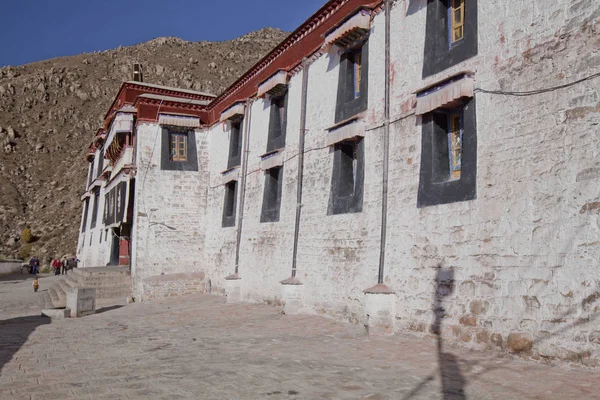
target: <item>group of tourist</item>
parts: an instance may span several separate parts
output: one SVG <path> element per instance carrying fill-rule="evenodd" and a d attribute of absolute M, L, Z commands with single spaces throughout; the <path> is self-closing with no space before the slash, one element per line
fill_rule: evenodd
<path fill-rule="evenodd" d="M 66 275 L 67 271 L 77 267 L 78 258 L 72 257 L 63 256 L 62 261 L 57 256 L 51 261 L 51 265 L 53 272 L 54 276 L 61 275 Z M 39 288 L 39 281 L 37 275 L 40 271 L 40 261 L 37 256 L 33 256 L 29 262 L 29 273 L 35 276 L 33 283 L 33 287 L 35 292 L 37 292 Z"/>
<path fill-rule="evenodd" d="M 62 260 L 62 261 L 57 257 L 52 260 L 51 264 L 54 274 L 55 275 L 66 275 L 68 269 L 72 269 L 70 268 L 69 267 L 69 261 L 65 255 Z"/>

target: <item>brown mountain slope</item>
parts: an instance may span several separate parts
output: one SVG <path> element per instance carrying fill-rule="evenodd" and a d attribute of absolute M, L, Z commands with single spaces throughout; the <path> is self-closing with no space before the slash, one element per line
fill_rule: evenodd
<path fill-rule="evenodd" d="M 218 94 L 282 40 L 286 34 L 278 29 L 266 28 L 227 42 L 189 42 L 176 38 L 159 38 L 142 44 L 105 51 L 57 58 L 16 67 L 0 68 L 0 257 L 28 256 L 35 253 L 42 258 L 74 252 L 82 209 L 79 197 L 85 183 L 87 164 L 83 158 L 88 145 L 122 82 L 131 79 L 133 62 L 142 62 L 145 82 L 192 89 Z M 29 225 L 37 241 L 27 245 L 20 242 L 21 231 Z"/>

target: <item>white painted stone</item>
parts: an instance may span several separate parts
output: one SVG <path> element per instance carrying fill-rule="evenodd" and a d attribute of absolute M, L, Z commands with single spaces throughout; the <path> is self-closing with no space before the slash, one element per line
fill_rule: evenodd
<path fill-rule="evenodd" d="M 71 316 L 71 310 L 68 308 L 62 308 L 58 309 L 42 309 L 41 314 L 52 319 L 62 319 L 67 318 Z"/>
<path fill-rule="evenodd" d="M 369 45 L 369 97 L 365 120 L 365 177 L 363 211 L 355 214 L 327 215 L 334 155 L 326 145 L 327 128 L 334 125 L 340 55 L 334 51 L 318 56 L 309 67 L 304 182 L 297 265 L 303 293 L 303 312 L 320 313 L 341 320 L 361 321 L 364 315 L 393 304 L 394 328 L 426 331 L 434 319 L 435 289 L 433 284 L 438 264 L 455 269 L 455 290 L 444 299 L 445 327 L 456 326 L 474 298 L 489 300 L 490 308 L 478 323 L 504 338 L 525 325 L 536 339 L 566 312 L 568 318 L 588 317 L 598 301 L 583 309 L 581 305 L 598 291 L 598 214 L 584 205 L 599 201 L 597 180 L 586 178 L 598 174 L 600 113 L 592 110 L 597 93 L 598 79 L 532 96 L 504 96 L 475 92 L 477 119 L 477 199 L 470 201 L 418 209 L 416 205 L 421 157 L 421 118 L 410 115 L 416 90 L 464 70 L 475 71 L 475 88 L 514 91 L 548 88 L 573 81 L 600 71 L 587 45 L 593 41 L 589 27 L 599 22 L 594 2 L 553 1 L 541 6 L 525 0 L 480 3 L 478 15 L 478 55 L 433 76 L 422 79 L 427 2 L 401 0 L 392 8 L 390 166 L 385 280 L 397 293 L 364 297 L 362 290 L 376 283 L 380 237 L 384 94 L 384 14 L 374 16 Z M 221 228 L 224 194 L 221 172 L 227 169 L 229 130 L 221 123 L 196 132 L 199 172 L 160 171 L 160 140 L 156 126 L 144 123 L 137 127 L 137 173 L 132 254 L 132 276 L 136 298 L 144 299 L 143 277 L 202 271 L 218 293 L 232 290 L 228 285 L 240 285 L 239 298 L 252 302 L 284 298 L 280 281 L 290 276 L 295 216 L 302 73 L 290 76 L 280 221 L 260 224 L 264 179 L 259 156 L 266 151 L 269 120 L 269 99 L 257 99 L 251 104 L 250 143 L 243 227 L 241 234 L 239 271 L 244 282 L 225 281 L 235 263 L 237 227 Z M 559 345 L 571 351 L 590 351 L 591 358 L 600 358 L 598 345 L 583 345 L 574 339 L 583 332 L 598 330 L 593 319 L 589 322 L 543 336 L 544 346 Z M 86 266 L 106 256 L 102 247 L 86 253 Z M 524 296 L 537 297 L 542 307 L 528 310 Z M 96 231 L 85 231 L 78 248 L 92 234 L 97 242 Z"/>
<path fill-rule="evenodd" d="M 300 282 L 291 278 L 281 282 L 281 299 L 284 305 L 284 310 L 285 314 L 293 315 L 300 313 L 303 307 L 303 303 L 304 287 Z"/>
<path fill-rule="evenodd" d="M 242 283 L 241 279 L 237 278 L 230 279 L 225 279 L 225 286 L 227 301 L 229 303 L 237 303 L 242 301 Z"/>
<path fill-rule="evenodd" d="M 96 288 L 70 288 L 67 293 L 66 303 L 67 309 L 70 309 L 70 317 L 80 317 L 94 314 L 96 310 Z"/>

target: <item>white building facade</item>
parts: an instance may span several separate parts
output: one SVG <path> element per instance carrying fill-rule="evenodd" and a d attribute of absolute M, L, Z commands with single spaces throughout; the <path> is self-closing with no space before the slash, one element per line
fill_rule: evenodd
<path fill-rule="evenodd" d="M 199 292 L 222 292 L 232 301 L 283 303 L 289 312 L 313 313 L 389 331 L 435 332 L 440 327 L 443 338 L 476 347 L 488 347 L 594 364 L 600 360 L 600 271 L 600 183 L 600 101 L 599 7 L 591 2 L 559 1 L 548 3 L 474 1 L 370 1 L 337 0 L 327 4 L 223 94 L 198 107 L 199 126 L 187 132 L 187 141 L 195 143 L 196 168 L 169 169 L 170 142 L 159 138 L 170 125 L 160 124 L 160 109 L 153 119 L 134 114 L 133 175 L 130 242 L 133 289 L 141 300 Z M 107 228 L 97 225 L 81 234 L 79 250 L 89 243 L 85 267 L 103 264 L 112 257 L 110 247 L 95 236 Z"/>

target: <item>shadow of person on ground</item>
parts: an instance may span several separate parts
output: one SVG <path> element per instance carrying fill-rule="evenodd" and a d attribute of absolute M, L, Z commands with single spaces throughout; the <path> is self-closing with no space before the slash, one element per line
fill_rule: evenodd
<path fill-rule="evenodd" d="M 445 316 L 445 310 L 443 304 L 444 298 L 451 295 L 454 290 L 454 269 L 444 269 L 439 264 L 436 271 L 435 284 L 435 293 L 433 309 L 435 318 L 431 328 L 432 333 L 436 334 L 438 363 L 442 386 L 442 395 L 444 400 L 466 400 L 466 396 L 464 392 L 466 381 L 461 372 L 458 360 L 453 354 L 443 352 L 443 341 L 441 331 L 442 322 Z"/>
<path fill-rule="evenodd" d="M 43 325 L 52 323 L 49 318 L 36 315 L 32 316 L 18 317 L 4 320 L 0 320 L 0 375 L 1 375 L 5 365 L 12 359 L 14 355 L 27 341 L 31 333 L 35 331 L 37 327 Z"/>

